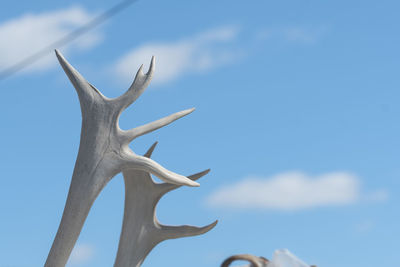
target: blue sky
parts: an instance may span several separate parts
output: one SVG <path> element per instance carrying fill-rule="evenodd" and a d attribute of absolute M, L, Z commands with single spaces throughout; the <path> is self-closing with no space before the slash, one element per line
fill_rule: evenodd
<path fill-rule="evenodd" d="M 81 73 L 107 96 L 116 97 L 128 88 L 140 64 L 147 66 L 153 53 L 157 59 L 155 77 L 148 89 L 121 117 L 121 128 L 128 129 L 184 109 L 196 107 L 195 112 L 169 126 L 135 140 L 131 149 L 142 155 L 154 141 L 160 141 L 152 157 L 174 172 L 189 175 L 211 167 L 211 172 L 200 180 L 200 188 L 182 188 L 167 195 L 160 203 L 157 210 L 160 221 L 166 224 L 183 224 L 204 225 L 218 219 L 220 224 L 204 236 L 166 241 L 155 248 L 142 266 L 217 266 L 228 256 L 239 253 L 249 253 L 270 258 L 275 249 L 286 248 L 308 263 L 326 267 L 353 267 L 396 266 L 400 264 L 398 257 L 400 173 L 400 104 L 399 3 L 394 1 L 177 1 L 141 0 L 100 27 L 60 50 Z M 78 149 L 81 121 L 78 97 L 54 56 L 51 52 L 48 57 L 20 73 L 0 82 L 2 97 L 0 108 L 1 133 L 0 240 L 0 266 L 43 266 L 58 227 Z M 114 4 L 107 0 L 64 1 L 7 1 L 0 10 L 0 70 L 66 34 Z M 107 186 L 96 201 L 85 224 L 69 266 L 112 266 L 116 253 L 122 220 L 124 193 L 122 178 L 119 174 Z"/>

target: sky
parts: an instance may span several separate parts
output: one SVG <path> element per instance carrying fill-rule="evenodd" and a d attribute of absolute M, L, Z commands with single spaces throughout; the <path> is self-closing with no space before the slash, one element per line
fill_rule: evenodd
<path fill-rule="evenodd" d="M 325 267 L 356 267 L 399 266 L 400 146 L 400 51 L 398 1 L 288 1 L 182 1 L 140 0 L 104 24 L 64 47 L 57 47 L 73 66 L 108 97 L 117 97 L 126 91 L 141 63 L 147 68 L 153 54 L 156 58 L 156 68 L 153 80 L 147 90 L 121 117 L 120 125 L 124 130 L 135 127 L 184 109 L 195 107 L 196 111 L 168 126 L 134 140 L 130 148 L 138 154 L 143 154 L 155 141 L 159 142 L 152 158 L 174 172 L 188 175 L 210 168 L 211 172 L 200 180 L 200 188 L 183 187 L 166 195 L 157 206 L 157 216 L 162 223 L 174 225 L 188 224 L 202 226 L 219 219 L 218 225 L 205 235 L 165 241 L 150 253 L 142 266 L 218 266 L 230 255 L 247 253 L 271 258 L 275 249 L 287 249 L 307 263 Z M 1 97 L 0 180 L 0 266 L 27 267 L 43 266 L 60 222 L 79 145 L 81 117 L 77 94 L 52 53 L 31 66 L 0 82 Z M 64 36 L 116 3 L 110 0 L 56 1 L 43 0 L 29 1 L 4 2 L 0 11 L 0 70 L 4 69 Z M 112 179 L 94 203 L 69 262 L 68 267 L 109 267 L 114 263 L 122 223 L 124 195 L 123 179 L 120 174 Z"/>

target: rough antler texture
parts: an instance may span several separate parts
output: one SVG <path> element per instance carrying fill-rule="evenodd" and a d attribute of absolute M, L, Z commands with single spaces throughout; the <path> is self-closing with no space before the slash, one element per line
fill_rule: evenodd
<path fill-rule="evenodd" d="M 134 169 L 152 173 L 164 181 L 178 185 L 199 186 L 199 184 L 184 176 L 171 172 L 149 158 L 137 155 L 129 148 L 129 143 L 137 137 L 155 130 L 168 124 L 192 112 L 193 109 L 185 110 L 148 124 L 126 131 L 120 129 L 118 123 L 121 112 L 137 99 L 143 92 L 148 85 L 153 75 L 154 69 L 154 57 L 152 58 L 149 70 L 145 75 L 141 66 L 137 73 L 134 81 L 126 93 L 119 97 L 114 99 L 107 98 L 88 82 L 70 65 L 60 53 L 56 51 L 59 62 L 77 91 L 82 111 L 82 125 L 80 145 L 65 207 L 59 228 L 45 264 L 46 267 L 64 267 L 76 242 L 91 207 L 96 198 L 107 183 L 118 173 L 124 170 Z"/>
<path fill-rule="evenodd" d="M 165 240 L 204 234 L 213 228 L 217 223 L 217 221 L 204 227 L 185 226 L 168 226 L 160 224 L 156 217 L 156 206 L 163 195 L 180 186 L 164 183 L 155 183 L 148 172 L 130 169 L 132 170 L 124 170 L 123 173 L 125 184 L 125 203 L 123 223 L 117 255 L 114 267 L 136 267 L 140 266 L 150 251 L 159 243 Z M 201 172 L 188 177 L 192 180 L 196 180 L 207 174 L 209 170 Z M 150 157 L 157 143 L 155 143 L 144 156 L 150 158 Z"/>

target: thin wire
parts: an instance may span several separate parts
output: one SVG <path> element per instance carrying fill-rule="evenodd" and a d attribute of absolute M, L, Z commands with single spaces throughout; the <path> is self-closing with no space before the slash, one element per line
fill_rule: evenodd
<path fill-rule="evenodd" d="M 86 24 L 69 33 L 60 39 L 48 45 L 37 52 L 4 69 L 0 71 L 0 81 L 5 79 L 19 71 L 24 68 L 32 64 L 44 56 L 53 51 L 53 49 L 61 47 L 74 40 L 81 36 L 110 18 L 129 6 L 139 0 L 126 0 L 117 4 L 95 18 Z"/>

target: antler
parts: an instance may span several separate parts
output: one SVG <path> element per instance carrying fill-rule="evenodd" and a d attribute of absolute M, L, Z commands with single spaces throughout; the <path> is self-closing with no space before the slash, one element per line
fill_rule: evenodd
<path fill-rule="evenodd" d="M 125 186 L 125 203 L 123 223 L 117 255 L 114 267 L 136 267 L 140 266 L 150 251 L 159 243 L 165 240 L 183 237 L 194 236 L 206 233 L 216 225 L 217 221 L 203 227 L 185 226 L 168 226 L 160 224 L 156 217 L 156 206 L 162 196 L 174 189 L 179 188 L 180 186 L 164 183 L 160 184 L 153 181 L 149 173 L 144 171 L 131 169 L 123 171 Z M 190 180 L 196 180 L 207 174 L 210 170 L 206 170 L 188 177 Z M 144 156 L 150 158 L 150 157 L 157 143 L 154 143 Z"/>
<path fill-rule="evenodd" d="M 238 254 L 240 255 L 235 255 L 228 258 L 221 264 L 221 267 L 229 267 L 232 262 L 239 260 L 244 260 L 250 262 L 250 266 L 248 267 L 265 267 L 267 266 L 269 262 L 266 258 L 262 257 L 258 257 L 253 255 L 247 254 Z"/>
<path fill-rule="evenodd" d="M 134 169 L 149 172 L 166 182 L 180 185 L 199 186 L 199 184 L 184 176 L 171 172 L 149 158 L 137 155 L 129 148 L 129 143 L 137 137 L 160 128 L 192 112 L 192 109 L 176 113 L 151 123 L 126 131 L 120 129 L 118 123 L 121 112 L 137 99 L 143 92 L 149 84 L 154 72 L 154 57 L 152 58 L 149 70 L 145 75 L 141 67 L 136 75 L 134 81 L 126 93 L 116 99 L 110 99 L 101 94 L 95 87 L 85 80 L 81 74 L 70 65 L 56 49 L 56 54 L 62 67 L 77 91 L 81 107 L 82 117 L 82 125 L 80 145 L 68 195 L 60 225 L 46 262 L 45 267 L 63 267 L 66 263 L 78 237 L 91 207 L 96 198 L 107 183 L 118 173 L 130 169 Z"/>

